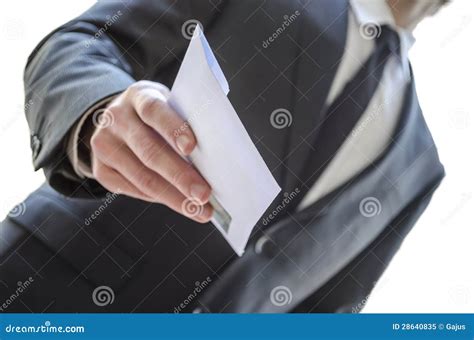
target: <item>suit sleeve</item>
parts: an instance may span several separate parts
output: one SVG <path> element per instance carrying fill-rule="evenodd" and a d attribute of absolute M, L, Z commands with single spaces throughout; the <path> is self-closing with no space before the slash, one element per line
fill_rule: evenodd
<path fill-rule="evenodd" d="M 72 168 L 67 156 L 67 148 L 68 132 L 87 110 L 105 98 L 124 91 L 129 85 L 140 79 L 150 79 L 171 86 L 179 66 L 179 60 L 182 56 L 189 41 L 182 35 L 182 26 L 187 20 L 196 19 L 203 23 L 207 22 L 212 11 L 203 4 L 208 2 L 166 0 L 160 1 L 132 0 L 134 1 L 100 1 L 80 16 L 55 30 L 42 40 L 29 57 L 24 74 L 26 116 L 30 130 L 30 138 L 35 171 L 42 168 L 50 185 L 63 194 L 88 197 L 103 194 L 105 189 L 93 180 L 80 179 Z"/>

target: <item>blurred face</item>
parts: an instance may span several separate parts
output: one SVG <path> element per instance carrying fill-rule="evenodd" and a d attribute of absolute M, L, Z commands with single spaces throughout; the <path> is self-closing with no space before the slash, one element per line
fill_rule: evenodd
<path fill-rule="evenodd" d="M 393 13 L 397 20 L 397 23 L 401 26 L 409 29 L 413 29 L 417 24 L 425 18 L 429 16 L 433 15 L 445 4 L 450 0 L 387 0 L 387 2 L 392 9 Z"/>
<path fill-rule="evenodd" d="M 418 20 L 418 22 L 428 16 L 434 15 L 444 4 L 448 2 L 448 0 L 409 0 L 414 3 L 413 12 L 413 20 Z"/>

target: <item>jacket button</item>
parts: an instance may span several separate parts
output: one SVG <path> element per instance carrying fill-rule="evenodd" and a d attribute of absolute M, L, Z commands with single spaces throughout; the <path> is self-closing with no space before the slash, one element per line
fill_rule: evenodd
<path fill-rule="evenodd" d="M 258 239 L 255 244 L 255 253 L 257 254 L 261 254 L 266 255 L 270 257 L 275 257 L 278 253 L 278 248 L 274 241 L 271 240 L 268 236 L 264 235 Z"/>
<path fill-rule="evenodd" d="M 41 149 L 41 142 L 38 136 L 36 134 L 31 136 L 30 144 L 31 146 L 33 159 L 36 159 L 38 156 Z"/>

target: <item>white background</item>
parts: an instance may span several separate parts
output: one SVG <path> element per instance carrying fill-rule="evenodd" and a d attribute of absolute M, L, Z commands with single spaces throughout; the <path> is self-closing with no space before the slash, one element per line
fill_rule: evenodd
<path fill-rule="evenodd" d="M 417 42 L 410 53 L 420 101 L 446 169 L 447 175 L 427 210 L 407 238 L 399 252 L 377 285 L 364 311 L 369 312 L 474 312 L 474 232 L 472 216 L 474 209 L 474 165 L 473 161 L 474 133 L 473 109 L 474 51 L 473 47 L 474 35 L 474 0 L 455 0 L 436 16 L 425 21 L 415 31 Z M 0 114 L 0 221 L 14 205 L 21 201 L 44 180 L 42 172 L 33 172 L 29 142 L 29 132 L 23 112 L 23 95 L 22 74 L 27 57 L 36 44 L 51 30 L 82 12 L 95 1 L 86 0 L 66 1 L 45 0 L 39 1 L 16 1 L 3 2 L 0 17 L 0 94 L 2 108 Z"/>

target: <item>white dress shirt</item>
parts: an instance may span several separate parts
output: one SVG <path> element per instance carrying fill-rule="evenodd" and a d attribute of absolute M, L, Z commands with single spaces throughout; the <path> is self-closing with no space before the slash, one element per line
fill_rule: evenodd
<path fill-rule="evenodd" d="M 298 208 L 302 209 L 306 207 L 346 182 L 365 168 L 381 154 L 390 141 L 398 119 L 404 98 L 403 93 L 410 79 L 410 74 L 407 54 L 414 41 L 411 33 L 396 26 L 392 13 L 385 1 L 361 0 L 350 0 L 351 9 L 349 13 L 347 38 L 345 50 L 327 99 L 327 104 L 331 103 L 343 89 L 346 83 L 351 80 L 370 55 L 374 49 L 375 43 L 373 39 L 369 39 L 361 31 L 364 25 L 369 24 L 387 25 L 399 33 L 401 44 L 401 58 L 393 57 L 386 64 L 381 83 L 365 111 L 351 133 L 320 177 L 303 199 Z M 90 165 L 80 159 L 78 152 L 79 133 L 87 117 L 113 98 L 107 98 L 90 109 L 75 126 L 71 133 L 68 144 L 68 155 L 75 172 L 82 178 L 93 177 Z"/>

